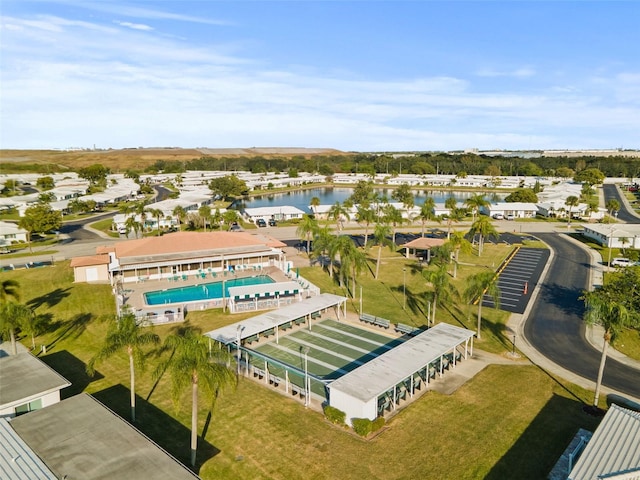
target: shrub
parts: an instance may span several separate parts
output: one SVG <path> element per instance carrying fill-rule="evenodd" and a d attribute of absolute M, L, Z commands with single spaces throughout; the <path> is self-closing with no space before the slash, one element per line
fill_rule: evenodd
<path fill-rule="evenodd" d="M 352 425 L 355 432 L 360 436 L 365 437 L 369 435 L 372 431 L 372 421 L 366 418 L 352 418 Z"/>
<path fill-rule="evenodd" d="M 375 419 L 372 423 L 372 432 L 375 432 L 381 429 L 385 424 L 385 418 L 381 416 Z"/>
<path fill-rule="evenodd" d="M 330 422 L 340 425 L 344 425 L 346 417 L 346 413 L 334 407 L 328 405 L 324 407 L 324 413 L 326 417 Z"/>

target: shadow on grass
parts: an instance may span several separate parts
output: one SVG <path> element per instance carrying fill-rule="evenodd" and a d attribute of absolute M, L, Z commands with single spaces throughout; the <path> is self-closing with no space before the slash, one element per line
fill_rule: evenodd
<path fill-rule="evenodd" d="M 531 479 L 540 479 L 546 477 L 579 428 L 583 428 L 593 431 L 599 423 L 598 419 L 583 412 L 583 404 L 578 401 L 554 394 L 537 415 L 510 449 L 493 467 L 484 479 L 491 480 L 501 480 L 506 478 Z"/>
<path fill-rule="evenodd" d="M 62 399 L 67 398 L 83 392 L 91 382 L 104 378 L 102 375 L 96 372 L 93 378 L 86 373 L 86 364 L 76 357 L 67 351 L 64 350 L 39 357 L 42 361 L 72 383 L 72 385 L 62 390 L 61 395 Z"/>
<path fill-rule="evenodd" d="M 50 342 L 46 348 L 50 348 L 56 345 L 59 341 L 63 341 L 69 338 L 76 339 L 85 331 L 90 321 L 94 319 L 93 313 L 82 313 L 74 316 L 71 320 L 63 322 L 52 323 L 50 330 L 58 331 L 57 337 Z"/>
<path fill-rule="evenodd" d="M 27 305 L 34 310 L 45 304 L 50 308 L 59 304 L 62 300 L 70 295 L 70 288 L 63 289 L 58 288 L 44 295 L 32 299 L 27 302 Z"/>
<path fill-rule="evenodd" d="M 186 427 L 175 419 L 151 403 L 136 395 L 136 418 L 135 427 L 166 451 L 190 469 L 190 429 Z M 124 419 L 130 422 L 130 390 L 125 386 L 118 384 L 93 394 L 94 397 Z M 220 453 L 219 449 L 199 437 L 196 461 L 195 472 L 197 473 L 203 464 Z"/>

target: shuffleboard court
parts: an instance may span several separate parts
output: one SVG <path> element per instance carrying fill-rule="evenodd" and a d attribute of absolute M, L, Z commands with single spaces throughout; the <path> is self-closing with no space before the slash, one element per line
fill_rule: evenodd
<path fill-rule="evenodd" d="M 349 325 L 332 320 L 326 320 L 313 326 L 312 331 L 301 329 L 287 335 L 279 335 L 278 343 L 274 340 L 256 348 L 255 351 L 301 371 L 304 369 L 304 350 L 308 347 L 307 362 L 308 373 L 320 379 L 333 380 L 361 366 L 402 343 L 402 339 L 396 339 L 352 325 Z"/>
<path fill-rule="evenodd" d="M 550 255 L 549 249 L 521 248 L 516 253 L 501 270 L 498 276 L 498 286 L 500 290 L 500 309 L 514 313 L 524 313 L 532 293 L 538 282 Z M 485 294 L 483 298 L 483 306 L 494 307 L 493 299 Z"/>

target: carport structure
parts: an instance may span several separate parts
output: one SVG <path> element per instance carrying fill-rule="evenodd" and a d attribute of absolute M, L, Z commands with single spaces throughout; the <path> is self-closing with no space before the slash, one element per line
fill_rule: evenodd
<path fill-rule="evenodd" d="M 350 426 L 353 418 L 366 418 L 373 420 L 378 416 L 384 415 L 386 411 L 395 411 L 407 394 L 412 397 L 437 374 L 442 376 L 445 368 L 455 367 L 457 361 L 473 354 L 473 343 L 474 331 L 448 324 L 441 323 L 416 336 L 336 380 L 328 385 L 330 405 L 346 413 L 346 421 Z"/>

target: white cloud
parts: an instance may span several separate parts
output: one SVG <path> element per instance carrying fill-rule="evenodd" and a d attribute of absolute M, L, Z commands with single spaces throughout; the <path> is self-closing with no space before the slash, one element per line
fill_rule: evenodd
<path fill-rule="evenodd" d="M 477 71 L 475 75 L 482 77 L 504 77 L 523 78 L 527 78 L 532 77 L 536 75 L 536 70 L 530 67 L 526 66 L 511 70 L 497 70 L 489 68 L 484 68 Z"/>
<path fill-rule="evenodd" d="M 115 21 L 115 23 L 121 26 L 129 28 L 136 30 L 148 31 L 155 30 L 151 26 L 144 24 L 127 22 Z"/>
<path fill-rule="evenodd" d="M 72 145 L 111 147 L 162 145 L 229 147 L 262 145 L 331 147 L 349 150 L 456 149 L 469 147 L 490 148 L 564 147 L 568 145 L 594 148 L 630 142 L 616 140 L 637 133 L 639 106 L 611 99 L 639 99 L 638 73 L 626 72 L 590 79 L 575 78 L 569 87 L 537 86 L 534 93 L 517 90 L 508 78 L 534 76 L 535 70 L 525 67 L 500 74 L 508 80 L 479 90 L 472 79 L 441 75 L 387 81 L 362 79 L 356 71 L 330 75 L 310 74 L 311 69 L 273 68 L 256 59 L 237 54 L 237 44 L 194 44 L 162 34 L 143 24 L 116 21 L 117 26 L 44 15 L 36 18 L 3 18 L 2 108 L 0 114 L 3 148 L 65 147 Z M 604 95 L 606 89 L 616 93 L 611 98 Z"/>

